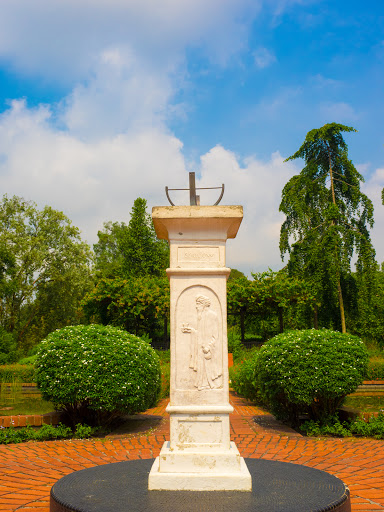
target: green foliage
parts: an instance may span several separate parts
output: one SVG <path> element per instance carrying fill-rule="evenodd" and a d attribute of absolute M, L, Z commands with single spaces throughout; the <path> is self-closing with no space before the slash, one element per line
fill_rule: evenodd
<path fill-rule="evenodd" d="M 346 422 L 341 423 L 336 414 L 332 416 L 328 417 L 326 422 L 322 422 L 311 420 L 304 422 L 300 427 L 300 431 L 309 436 L 313 436 L 317 437 L 321 436 L 348 437 L 352 435 L 350 429 L 348 428 L 349 424 Z"/>
<path fill-rule="evenodd" d="M 138 197 L 134 202 L 129 224 L 114 222 L 104 223 L 104 230 L 98 232 L 99 242 L 93 246 L 96 256 L 96 269 L 100 277 L 111 278 L 127 278 L 147 276 L 165 276 L 164 271 L 169 261 L 169 251 L 168 244 L 163 240 L 157 239 L 151 217 L 146 211 L 146 200 Z"/>
<path fill-rule="evenodd" d="M 60 423 L 58 426 L 44 425 L 37 429 L 30 426 L 19 428 L 10 427 L 8 428 L 0 427 L 0 444 L 18 443 L 31 440 L 40 441 L 64 439 L 74 438 L 79 439 L 89 438 L 92 434 L 94 430 L 93 428 L 86 425 L 77 424 L 74 432 L 68 427 Z"/>
<path fill-rule="evenodd" d="M 230 274 L 228 278 L 228 281 L 230 281 L 238 279 L 242 279 L 246 278 L 245 274 L 237 269 L 233 268 L 232 267 Z"/>
<path fill-rule="evenodd" d="M 384 348 L 384 268 L 376 267 L 375 271 L 367 275 L 360 272 L 353 274 L 354 285 L 353 296 L 353 303 L 349 317 L 350 331 L 369 341 L 374 342 L 380 347 Z"/>
<path fill-rule="evenodd" d="M 9 383 L 16 382 L 20 382 L 31 383 L 35 382 L 36 377 L 35 370 L 33 366 L 28 364 L 27 365 L 17 364 L 9 364 L 0 366 L 0 382 Z"/>
<path fill-rule="evenodd" d="M 370 361 L 368 367 L 367 375 L 366 376 L 366 380 L 384 380 L 384 360 L 380 361 Z"/>
<path fill-rule="evenodd" d="M 243 354 L 244 358 L 236 362 L 233 367 L 229 369 L 231 384 L 236 393 L 254 402 L 259 403 L 263 401 L 257 385 L 256 368 L 256 363 L 260 349 L 253 349 Z"/>
<path fill-rule="evenodd" d="M 2 327 L 0 325 L 0 364 L 12 363 L 17 361 L 19 353 L 18 354 L 17 346 L 16 342 L 12 333 L 8 332 Z"/>
<path fill-rule="evenodd" d="M 76 315 L 79 302 L 88 284 L 89 278 L 90 248 L 81 241 L 79 231 L 63 213 L 46 206 L 42 210 L 38 210 L 36 205 L 15 196 L 9 199 L 5 194 L 0 204 L 0 326 L 13 335 L 18 347 L 27 352 L 31 346 L 53 329 L 65 325 L 69 322 L 78 322 Z"/>
<path fill-rule="evenodd" d="M 368 282 L 375 267 L 375 252 L 372 246 L 368 229 L 373 226 L 373 206 L 371 201 L 360 189 L 360 184 L 364 181 L 348 157 L 347 146 L 341 134 L 343 132 L 355 132 L 354 128 L 334 123 L 309 131 L 303 144 L 296 153 L 286 160 L 304 158 L 305 165 L 300 174 L 292 177 L 283 189 L 280 209 L 287 217 L 282 225 L 280 236 L 280 249 L 282 258 L 287 251 L 289 255 L 288 270 L 290 275 L 295 275 L 307 280 L 320 305 L 319 316 L 319 324 L 346 330 L 342 288 L 350 271 L 350 264 L 353 253 L 357 252 L 357 270 Z M 341 313 L 337 319 L 337 307 Z"/>
<path fill-rule="evenodd" d="M 93 425 L 107 424 L 115 417 L 122 413 L 132 414 L 146 410 L 155 404 L 160 393 L 161 379 L 159 359 L 154 350 L 145 342 L 135 336 L 111 326 L 91 325 L 87 326 L 71 326 L 53 332 L 41 343 L 36 363 L 37 383 L 43 398 L 53 403 L 56 408 L 66 411 L 73 424 L 83 422 Z"/>
<path fill-rule="evenodd" d="M 238 361 L 241 357 L 244 351 L 244 347 L 242 343 L 240 333 L 236 327 L 232 327 L 228 329 L 227 337 L 228 341 L 228 353 L 232 353 L 234 362 Z"/>
<path fill-rule="evenodd" d="M 170 362 L 161 362 L 161 390 L 159 398 L 161 399 L 168 398 L 170 395 Z"/>
<path fill-rule="evenodd" d="M 346 396 L 354 391 L 361 383 L 367 372 L 368 358 L 367 350 L 363 342 L 357 337 L 325 329 L 317 330 L 312 329 L 303 331 L 291 331 L 278 335 L 263 345 L 255 361 L 255 374 L 256 384 L 265 400 L 269 403 L 274 414 L 279 417 L 287 420 L 296 426 L 300 413 L 308 413 L 313 420 L 322 422 L 330 416 L 335 414 Z"/>
<path fill-rule="evenodd" d="M 118 278 L 112 279 L 100 279 L 94 289 L 84 299 L 82 304 L 86 317 L 93 321 L 99 321 L 105 325 L 110 324 L 123 328 L 129 332 L 133 332 L 137 335 L 144 335 L 148 333 L 154 338 L 159 336 L 158 332 L 162 330 L 164 317 L 168 315 L 169 307 L 169 282 L 166 277 L 146 276 L 146 277 L 123 279 Z"/>
<path fill-rule="evenodd" d="M 37 358 L 37 354 L 26 357 L 23 358 L 18 361 L 18 364 L 23 365 L 34 365 Z"/>
<path fill-rule="evenodd" d="M 295 277 L 289 277 L 285 271 L 274 272 L 270 269 L 264 273 L 252 273 L 253 280 L 249 280 L 244 276 L 228 282 L 227 290 L 228 310 L 229 314 L 236 315 L 240 318 L 241 338 L 244 342 L 246 325 L 252 321 L 253 331 L 257 330 L 261 335 L 263 339 L 267 339 L 276 334 L 283 331 L 286 324 L 291 328 L 297 327 L 297 311 L 304 306 L 312 309 L 315 305 L 315 300 L 307 284 L 302 280 Z"/>
<path fill-rule="evenodd" d="M 368 422 L 364 421 L 361 417 L 351 422 L 340 422 L 339 418 L 336 416 L 329 417 L 326 423 L 322 423 L 311 420 L 306 422 L 301 425 L 300 430 L 308 436 L 323 436 L 346 437 L 352 436 L 361 437 L 372 437 L 378 439 L 384 439 L 384 414 L 379 412 L 378 416 L 371 416 Z"/>

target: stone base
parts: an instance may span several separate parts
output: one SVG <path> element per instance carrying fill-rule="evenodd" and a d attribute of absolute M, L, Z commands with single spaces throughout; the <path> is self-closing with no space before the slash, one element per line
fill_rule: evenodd
<path fill-rule="evenodd" d="M 296 464 L 248 458 L 246 463 L 253 480 L 252 492 L 222 491 L 217 492 L 165 491 L 148 491 L 148 475 L 153 464 L 153 459 L 120 462 L 93 467 L 72 473 L 58 480 L 51 489 L 51 497 L 50 512 L 225 512 L 351 512 L 349 491 L 345 484 L 337 478 L 323 471 Z"/>
<path fill-rule="evenodd" d="M 229 450 L 214 453 L 205 451 L 184 453 L 180 450 L 170 450 L 169 442 L 165 442 L 159 455 L 156 459 L 149 475 L 148 490 L 175 490 L 198 491 L 232 490 L 241 491 L 252 491 L 251 475 L 235 444 L 231 441 Z"/>

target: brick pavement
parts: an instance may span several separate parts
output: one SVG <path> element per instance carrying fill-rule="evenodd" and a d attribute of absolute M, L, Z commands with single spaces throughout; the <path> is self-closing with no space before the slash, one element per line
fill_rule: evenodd
<path fill-rule="evenodd" d="M 366 512 L 384 510 L 384 440 L 360 439 L 306 438 L 279 424 L 269 414 L 238 397 L 231 395 L 231 402 L 235 409 L 231 417 L 231 437 L 244 457 L 271 459 L 301 464 L 326 471 L 342 479 L 350 487 L 352 502 L 352 510 Z M 0 446 L 0 512 L 19 510 L 25 512 L 49 512 L 49 491 L 54 482 L 68 473 L 93 466 L 126 460 L 153 458 L 157 456 L 164 441 L 168 439 L 169 423 L 165 410 L 166 404 L 164 400 L 159 406 L 146 412 L 149 418 L 164 417 L 163 421 L 156 430 L 143 433 L 113 436 L 103 439 L 37 442 Z"/>

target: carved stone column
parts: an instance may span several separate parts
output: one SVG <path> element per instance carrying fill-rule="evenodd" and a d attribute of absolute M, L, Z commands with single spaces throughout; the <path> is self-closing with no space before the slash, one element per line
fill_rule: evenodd
<path fill-rule="evenodd" d="M 149 476 L 149 490 L 251 490 L 251 477 L 243 459 L 234 443 L 230 441 L 229 415 L 233 409 L 229 402 L 227 342 L 226 284 L 230 269 L 225 266 L 225 252 L 226 240 L 236 236 L 243 214 L 241 206 L 175 206 L 153 208 L 152 217 L 158 238 L 170 240 L 170 268 L 166 270 L 170 280 L 171 372 L 170 404 L 167 409 L 170 414 L 170 441 L 164 443 L 160 455 L 155 461 Z"/>

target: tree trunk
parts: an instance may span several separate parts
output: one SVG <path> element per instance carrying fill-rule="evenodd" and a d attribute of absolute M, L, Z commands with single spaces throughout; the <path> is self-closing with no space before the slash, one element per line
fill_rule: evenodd
<path fill-rule="evenodd" d="M 314 328 L 316 329 L 320 328 L 318 326 L 318 307 L 316 304 L 314 307 Z"/>
<path fill-rule="evenodd" d="M 338 294 L 340 313 L 341 321 L 342 333 L 346 333 L 345 313 L 344 309 L 342 292 L 341 287 L 340 281 L 340 277 L 338 277 L 337 287 L 338 289 Z M 333 173 L 332 164 L 331 151 L 328 144 L 327 146 L 328 148 L 329 166 L 330 180 L 332 199 L 333 204 L 336 205 L 336 201 L 334 187 Z M 335 224 L 334 220 L 332 220 L 332 224 Z"/>

